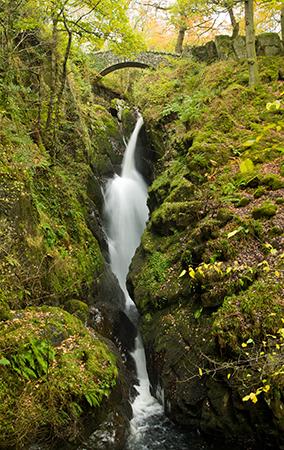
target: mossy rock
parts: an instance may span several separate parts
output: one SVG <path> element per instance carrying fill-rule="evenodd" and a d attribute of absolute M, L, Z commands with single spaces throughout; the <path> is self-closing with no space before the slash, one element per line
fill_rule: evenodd
<path fill-rule="evenodd" d="M 188 201 L 189 198 L 193 196 L 194 190 L 194 186 L 192 183 L 182 176 L 178 176 L 174 178 L 174 179 L 171 183 L 170 188 L 171 192 L 169 196 L 164 200 L 167 202 L 179 202 Z"/>
<path fill-rule="evenodd" d="M 93 334 L 88 332 L 77 318 L 58 308 L 45 306 L 41 308 L 30 308 L 15 312 L 10 320 L 0 325 L 0 359 L 6 363 L 0 365 L 1 388 L 0 393 L 0 417 L 1 427 L 0 434 L 1 448 L 28 448 L 30 443 L 41 442 L 46 438 L 74 440 L 82 433 L 82 420 L 86 413 L 95 414 L 96 409 L 107 399 L 116 383 L 118 374 L 115 357 L 108 347 Z"/>
<path fill-rule="evenodd" d="M 147 204 L 150 210 L 150 211 L 154 211 L 156 207 L 161 205 L 169 194 L 170 192 L 170 184 L 171 186 L 169 173 L 168 171 L 162 176 L 157 178 L 150 187 L 148 191 L 148 197 Z"/>
<path fill-rule="evenodd" d="M 253 218 L 256 219 L 268 219 L 272 217 L 276 214 L 277 210 L 277 205 L 274 204 L 267 200 L 268 201 L 263 202 L 261 206 L 259 208 L 257 207 L 253 208 L 252 213 Z"/>
<path fill-rule="evenodd" d="M 248 172 L 242 173 L 239 171 L 235 176 L 234 178 L 238 184 L 239 188 L 244 189 L 249 187 L 253 188 L 257 188 L 261 183 L 262 177 L 258 172 L 252 172 L 254 173 Z"/>
<path fill-rule="evenodd" d="M 193 226 L 198 221 L 202 205 L 198 200 L 193 202 L 178 202 L 172 203 L 164 202 L 160 208 L 153 213 L 152 217 L 151 222 L 155 230 L 162 234 L 167 235 L 174 234 L 176 230 L 180 231 L 185 229 L 188 225 Z"/>
<path fill-rule="evenodd" d="M 279 205 L 283 205 L 284 203 L 284 199 L 282 198 L 277 198 L 275 201 L 276 204 Z"/>
<path fill-rule="evenodd" d="M 232 220 L 234 216 L 233 212 L 229 210 L 226 208 L 220 208 L 218 211 L 216 218 L 220 223 L 220 227 L 221 227 L 225 226 L 228 222 L 232 221 Z"/>
<path fill-rule="evenodd" d="M 88 320 L 89 316 L 89 306 L 81 301 L 74 299 L 72 299 L 67 302 L 64 306 L 65 310 L 67 311 L 71 314 L 75 316 L 84 324 L 86 324 Z"/>
<path fill-rule="evenodd" d="M 276 190 L 284 188 L 284 181 L 281 180 L 278 175 L 272 174 L 268 174 L 270 175 L 267 175 L 263 178 L 262 183 L 264 185 L 270 190 Z"/>
<path fill-rule="evenodd" d="M 283 235 L 284 233 L 284 229 L 283 229 L 275 226 L 271 228 L 268 232 L 268 237 L 271 238 Z"/>
<path fill-rule="evenodd" d="M 265 194 L 266 190 L 262 187 L 258 187 L 258 190 L 257 188 L 253 195 L 255 199 L 257 199 L 261 197 Z"/>
<path fill-rule="evenodd" d="M 246 206 L 250 203 L 250 199 L 247 197 L 242 197 L 236 205 L 237 208 L 245 207 Z"/>
<path fill-rule="evenodd" d="M 235 258 L 237 253 L 237 251 L 235 247 L 231 245 L 231 243 L 228 239 L 221 237 L 220 238 L 213 240 L 208 241 L 207 250 L 204 254 L 203 257 L 204 262 L 207 263 L 207 264 L 211 262 L 212 258 L 215 260 L 228 261 Z"/>
<path fill-rule="evenodd" d="M 252 337 L 257 340 L 262 340 L 264 333 L 276 335 L 281 325 L 284 312 L 284 306 L 279 300 L 279 295 L 282 289 L 281 285 L 278 281 L 265 279 L 261 278 L 253 283 L 247 290 L 239 294 L 225 297 L 222 307 L 218 310 L 214 316 L 213 335 L 218 338 L 219 346 L 225 348 L 229 348 L 233 351 L 239 351 L 240 342 L 244 342 L 248 339 Z M 275 314 L 271 314 L 272 310 Z"/>

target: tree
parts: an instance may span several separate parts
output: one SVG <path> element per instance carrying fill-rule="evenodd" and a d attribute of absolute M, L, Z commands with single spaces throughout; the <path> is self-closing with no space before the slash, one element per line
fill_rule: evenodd
<path fill-rule="evenodd" d="M 247 56 L 249 75 L 249 85 L 251 88 L 256 87 L 260 84 L 260 80 L 258 68 L 258 64 L 256 55 L 255 44 L 255 34 L 254 23 L 253 4 L 253 0 L 245 0 L 245 18 L 246 40 L 246 44 Z"/>
<path fill-rule="evenodd" d="M 43 2 L 39 0 L 18 0 L 0 1 L 0 31 L 2 35 L 0 50 L 0 57 L 1 65 L 0 76 L 1 92 L 0 103 L 8 109 L 13 91 L 18 92 L 28 86 L 37 95 L 38 111 L 37 127 L 47 148 L 53 157 L 55 148 L 58 142 L 59 120 L 63 97 L 68 71 L 68 62 L 73 44 L 89 49 L 99 49 L 104 45 L 110 47 L 115 51 L 123 51 L 124 53 L 143 48 L 143 42 L 139 34 L 132 29 L 127 16 L 128 0 L 121 0 L 117 2 L 110 0 L 47 0 Z M 29 52 L 37 50 L 37 63 L 31 69 L 26 62 L 32 58 L 23 58 L 24 52 Z M 45 76 L 42 76 L 44 58 Z M 20 63 L 21 69 L 16 69 Z M 48 75 L 46 69 L 49 64 Z"/>
<path fill-rule="evenodd" d="M 281 9 L 281 31 L 282 41 L 282 45 L 284 45 L 284 5 Z"/>

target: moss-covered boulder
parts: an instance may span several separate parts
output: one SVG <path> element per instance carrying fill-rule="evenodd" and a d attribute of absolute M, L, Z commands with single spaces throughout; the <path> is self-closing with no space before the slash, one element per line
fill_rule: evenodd
<path fill-rule="evenodd" d="M 197 201 L 192 202 L 173 202 L 175 203 L 164 202 L 160 208 L 153 213 L 152 218 L 152 225 L 155 230 L 160 233 L 166 235 L 172 234 L 176 231 L 180 231 L 184 229 L 188 226 L 193 226 L 201 215 L 201 202 Z"/>
<path fill-rule="evenodd" d="M 253 195 L 255 199 L 258 199 L 264 195 L 266 191 L 265 190 L 263 187 L 258 187 L 260 188 L 257 188 Z"/>
<path fill-rule="evenodd" d="M 250 199 L 247 197 L 242 197 L 238 202 L 236 205 L 237 208 L 241 208 L 246 206 L 250 203 Z"/>
<path fill-rule="evenodd" d="M 268 201 L 263 202 L 260 207 L 254 207 L 252 211 L 252 215 L 254 219 L 268 219 L 272 217 L 276 214 L 277 210 L 277 205 L 273 204 L 271 201 L 267 200 Z"/>
<path fill-rule="evenodd" d="M 71 299 L 73 300 L 69 300 L 64 306 L 64 309 L 75 316 L 84 324 L 86 324 L 88 320 L 90 314 L 89 312 L 89 308 L 87 304 L 75 299 Z"/>
<path fill-rule="evenodd" d="M 83 431 L 86 414 L 90 415 L 89 422 L 98 423 L 102 420 L 106 411 L 115 406 L 112 392 L 116 392 L 116 403 L 123 394 L 123 384 L 119 378 L 116 360 L 112 350 L 93 333 L 84 327 L 79 320 L 65 311 L 52 307 L 30 308 L 17 312 L 12 312 L 11 318 L 0 326 L 0 377 L 1 381 L 0 404 L 1 427 L 0 434 L 1 448 L 5 449 L 14 446 L 27 448 L 28 444 L 47 438 L 52 432 L 53 438 L 75 442 Z"/>
<path fill-rule="evenodd" d="M 222 227 L 232 220 L 234 216 L 233 212 L 232 211 L 227 209 L 228 208 L 220 208 L 217 213 L 216 220 L 219 221 L 220 227 Z"/>
<path fill-rule="evenodd" d="M 278 175 L 272 174 L 268 174 L 270 175 L 266 175 L 262 180 L 262 184 L 266 186 L 267 189 L 272 190 L 276 190 L 284 188 L 284 181 L 281 180 Z"/>

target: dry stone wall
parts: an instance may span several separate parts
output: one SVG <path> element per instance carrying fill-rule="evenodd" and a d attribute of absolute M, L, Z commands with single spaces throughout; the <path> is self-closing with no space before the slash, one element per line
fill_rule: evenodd
<path fill-rule="evenodd" d="M 247 58 L 246 47 L 246 41 L 245 36 L 239 35 L 232 41 L 231 37 L 227 35 L 216 35 L 214 41 L 211 41 L 202 46 L 192 47 L 185 47 L 183 54 L 184 57 L 193 57 L 199 61 L 209 63 L 218 60 L 223 60 L 234 59 L 239 60 Z M 256 36 L 256 50 L 257 56 L 272 56 L 281 54 L 283 50 L 283 46 L 279 36 L 277 33 L 264 33 Z"/>

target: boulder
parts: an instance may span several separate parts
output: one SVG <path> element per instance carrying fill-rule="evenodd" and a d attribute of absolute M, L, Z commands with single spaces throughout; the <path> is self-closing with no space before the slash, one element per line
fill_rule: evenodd
<path fill-rule="evenodd" d="M 238 35 L 235 39 L 233 43 L 233 46 L 236 57 L 240 60 L 245 59 L 247 58 L 246 43 L 246 41 L 245 36 Z"/>
<path fill-rule="evenodd" d="M 219 36 L 215 36 L 215 44 L 218 57 L 219 60 L 225 60 L 232 59 L 233 57 L 233 47 L 232 42 L 230 36 L 226 35 L 217 35 Z"/>
<path fill-rule="evenodd" d="M 256 38 L 256 48 L 257 56 L 272 56 L 280 54 L 282 50 L 282 46 L 280 38 L 278 34 L 276 33 L 265 33 L 258 35 Z"/>

